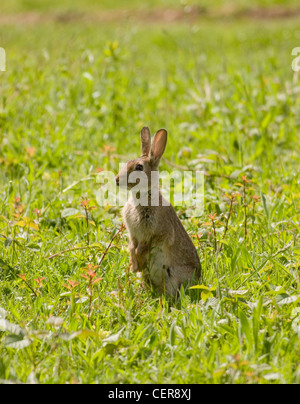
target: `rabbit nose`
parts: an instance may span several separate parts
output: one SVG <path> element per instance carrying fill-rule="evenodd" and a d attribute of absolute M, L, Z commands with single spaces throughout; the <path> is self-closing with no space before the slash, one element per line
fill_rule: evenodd
<path fill-rule="evenodd" d="M 119 176 L 116 176 L 116 182 L 117 186 L 119 186 L 119 182 L 120 182 Z"/>

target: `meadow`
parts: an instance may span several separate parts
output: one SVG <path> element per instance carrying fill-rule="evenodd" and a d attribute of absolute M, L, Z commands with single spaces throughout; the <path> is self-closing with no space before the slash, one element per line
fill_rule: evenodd
<path fill-rule="evenodd" d="M 292 68 L 292 49 L 300 46 L 299 17 L 263 19 L 201 16 L 170 22 L 126 18 L 107 22 L 89 17 L 97 7 L 93 1 L 74 3 L 74 9 L 87 11 L 85 18 L 26 19 L 24 12 L 65 12 L 71 8 L 69 0 L 57 3 L 28 1 L 1 3 L 0 46 L 6 50 L 6 71 L 0 74 L 0 383 L 300 383 L 300 195 L 299 180 L 300 76 Z M 99 206 L 95 198 L 97 175 L 102 169 L 117 172 L 120 163 L 137 156 L 140 150 L 139 133 L 145 124 L 154 131 L 164 126 L 170 134 L 162 169 L 203 170 L 205 174 L 205 209 L 202 217 L 188 217 L 183 208 L 176 211 L 195 244 L 202 263 L 202 280 L 194 289 L 182 288 L 176 300 L 157 295 L 143 284 L 138 276 L 129 272 L 128 237 L 122 226 L 121 210 L 113 206 Z M 103 9 L 121 10 L 122 2 L 102 2 Z M 254 5 L 268 7 L 283 3 L 256 0 Z M 20 12 L 18 24 L 11 22 L 9 16 Z M 155 9 L 159 2 L 148 3 L 149 9 Z M 287 7 L 294 7 L 297 3 L 290 0 Z M 218 1 L 212 1 L 211 7 L 218 8 Z M 164 1 L 164 6 L 171 7 L 173 2 Z"/>

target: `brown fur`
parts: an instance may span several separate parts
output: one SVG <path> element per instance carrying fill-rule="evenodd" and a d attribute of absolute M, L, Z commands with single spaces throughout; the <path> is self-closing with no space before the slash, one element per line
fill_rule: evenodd
<path fill-rule="evenodd" d="M 145 280 L 150 283 L 160 292 L 165 292 L 171 295 L 175 295 L 183 282 L 190 281 L 194 278 L 199 279 L 201 274 L 201 264 L 195 247 L 176 214 L 174 207 L 159 193 L 159 201 L 158 206 L 151 205 L 151 171 L 158 171 L 159 162 L 165 150 L 167 139 L 167 132 L 163 129 L 157 132 L 152 143 L 149 129 L 144 127 L 141 133 L 142 155 L 139 159 L 129 161 L 126 166 L 116 177 L 117 184 L 135 170 L 138 164 L 143 165 L 143 172 L 148 176 L 148 187 L 145 191 L 145 196 L 148 200 L 148 206 L 135 206 L 131 196 L 123 209 L 124 221 L 129 234 L 130 267 L 133 272 L 141 271 Z M 129 184 L 128 188 L 133 189 Z"/>

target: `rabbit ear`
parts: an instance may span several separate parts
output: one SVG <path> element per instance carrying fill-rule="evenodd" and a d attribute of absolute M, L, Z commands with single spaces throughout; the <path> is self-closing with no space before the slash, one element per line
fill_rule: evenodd
<path fill-rule="evenodd" d="M 167 142 L 167 131 L 164 129 L 160 129 L 155 135 L 152 143 L 151 156 L 151 160 L 153 167 L 153 168 L 157 168 L 159 164 L 161 158 L 165 150 Z"/>
<path fill-rule="evenodd" d="M 150 131 L 148 127 L 144 127 L 141 132 L 141 140 L 142 156 L 149 156 L 151 147 L 151 136 Z"/>

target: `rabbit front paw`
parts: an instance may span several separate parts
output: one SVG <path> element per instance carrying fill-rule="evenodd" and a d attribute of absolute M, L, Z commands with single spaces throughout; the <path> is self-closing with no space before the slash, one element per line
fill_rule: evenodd
<path fill-rule="evenodd" d="M 135 255 L 138 263 L 139 270 L 142 271 L 147 267 L 147 264 L 149 256 L 149 246 L 148 244 L 140 243 L 136 249 L 135 251 Z"/>

